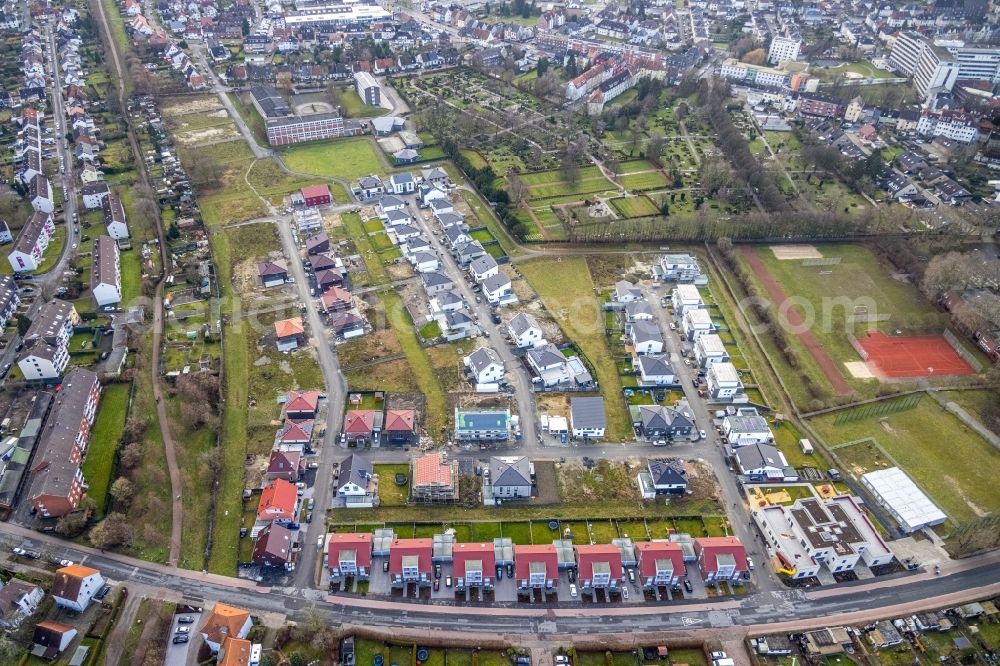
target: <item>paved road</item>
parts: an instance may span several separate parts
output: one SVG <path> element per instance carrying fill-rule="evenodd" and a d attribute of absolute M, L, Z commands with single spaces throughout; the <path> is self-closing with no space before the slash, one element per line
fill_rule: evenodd
<path fill-rule="evenodd" d="M 469 282 L 469 273 L 461 267 L 436 232 L 440 230 L 436 223 L 430 219 L 430 212 L 418 208 L 415 196 L 407 197 L 410 213 L 441 258 L 445 271 L 455 284 L 455 288 L 465 300 L 470 310 L 478 319 L 477 324 L 490 335 L 486 344 L 496 350 L 503 362 L 514 391 L 519 413 L 522 436 L 521 450 L 524 454 L 539 448 L 536 427 L 536 412 L 534 398 L 531 389 L 531 378 L 521 361 L 515 357 L 505 342 L 501 326 L 493 323 L 491 308 L 484 298 L 473 291 Z"/>
<path fill-rule="evenodd" d="M 385 627 L 397 633 L 412 630 L 444 632 L 449 630 L 509 635 L 515 642 L 522 636 L 565 634 L 586 635 L 627 634 L 712 628 L 714 636 L 730 630 L 772 631 L 777 621 L 802 626 L 856 622 L 862 617 L 891 617 L 897 604 L 909 604 L 907 613 L 1000 594 L 1000 551 L 942 566 L 942 573 L 900 574 L 871 582 L 849 583 L 817 591 L 785 590 L 755 592 L 744 597 L 715 600 L 676 601 L 662 604 L 643 604 L 582 606 L 578 601 L 550 606 L 517 604 L 469 605 L 432 604 L 360 597 L 330 597 L 317 590 L 256 587 L 252 582 L 158 565 L 119 555 L 110 555 L 10 524 L 0 524 L 0 533 L 15 544 L 27 537 L 35 548 L 98 568 L 109 579 L 160 591 L 173 591 L 195 598 L 222 601 L 261 612 L 275 612 L 300 621 L 314 609 L 330 623 Z"/>
<path fill-rule="evenodd" d="M 749 525 L 748 512 L 744 510 L 744 496 L 737 486 L 735 478 L 729 467 L 724 450 L 716 435 L 712 422 L 713 416 L 705 399 L 699 396 L 693 382 L 698 368 L 685 365 L 681 352 L 682 338 L 678 331 L 672 331 L 669 326 L 673 319 L 668 310 L 660 305 L 661 298 L 669 296 L 671 288 L 662 284 L 652 287 L 644 287 L 645 292 L 663 336 L 666 350 L 670 355 L 671 364 L 682 386 L 690 415 L 694 417 L 697 428 L 705 430 L 709 437 L 697 443 L 699 454 L 714 470 L 722 496 L 722 503 L 733 532 L 744 543 L 750 556 L 759 564 L 755 571 L 756 585 L 760 590 L 777 590 L 781 585 L 774 579 L 769 566 L 765 566 L 766 558 L 759 541 Z M 665 453 L 675 455 L 669 448 Z"/>

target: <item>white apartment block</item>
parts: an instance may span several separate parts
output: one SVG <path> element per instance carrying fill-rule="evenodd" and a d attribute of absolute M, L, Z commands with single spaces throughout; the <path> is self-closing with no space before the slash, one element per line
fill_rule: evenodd
<path fill-rule="evenodd" d="M 772 64 L 777 65 L 785 61 L 796 60 L 799 54 L 802 43 L 801 39 L 796 36 L 792 37 L 776 36 L 772 41 L 769 48 L 767 61 Z"/>

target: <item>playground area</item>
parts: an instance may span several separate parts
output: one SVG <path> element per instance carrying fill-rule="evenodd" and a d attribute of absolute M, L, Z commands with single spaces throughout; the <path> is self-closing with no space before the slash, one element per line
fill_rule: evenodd
<path fill-rule="evenodd" d="M 944 335 L 890 336 L 881 331 L 871 331 L 857 340 L 864 353 L 863 356 L 872 372 L 878 376 L 888 378 L 904 378 L 963 375 L 975 374 L 976 370 L 959 353 Z"/>

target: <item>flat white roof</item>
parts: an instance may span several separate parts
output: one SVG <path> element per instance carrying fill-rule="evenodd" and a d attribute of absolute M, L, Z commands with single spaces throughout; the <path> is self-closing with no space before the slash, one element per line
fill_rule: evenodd
<path fill-rule="evenodd" d="M 700 293 L 695 285 L 691 284 L 678 284 L 675 288 L 680 298 L 686 301 L 699 300 L 701 299 Z"/>
<path fill-rule="evenodd" d="M 902 527 L 915 529 L 927 525 L 934 525 L 944 522 L 947 517 L 913 481 L 904 471 L 897 467 L 865 473 L 860 479 L 901 521 L 907 523 Z"/>
<path fill-rule="evenodd" d="M 739 382 L 739 374 L 733 364 L 724 362 L 713 364 L 708 371 L 713 374 L 717 381 L 721 383 Z"/>
<path fill-rule="evenodd" d="M 713 333 L 708 333 L 699 337 L 696 344 L 701 346 L 704 352 L 711 354 L 720 354 L 725 352 L 725 346 L 720 336 Z"/>
<path fill-rule="evenodd" d="M 338 11 L 331 9 L 323 9 L 319 10 L 309 9 L 286 13 L 283 18 L 286 26 L 293 27 L 298 25 L 331 22 L 359 22 L 390 19 L 393 14 L 378 6 L 363 5 L 346 7 Z"/>
<path fill-rule="evenodd" d="M 712 321 L 711 316 L 707 309 L 700 309 L 685 310 L 684 317 L 693 325 L 705 325 L 712 326 Z"/>

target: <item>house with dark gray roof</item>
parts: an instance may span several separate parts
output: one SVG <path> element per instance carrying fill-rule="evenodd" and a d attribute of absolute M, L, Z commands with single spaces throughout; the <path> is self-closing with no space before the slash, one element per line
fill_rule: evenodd
<path fill-rule="evenodd" d="M 352 454 L 340 463 L 337 484 L 336 496 L 344 501 L 346 506 L 354 508 L 370 508 L 377 504 L 379 479 L 374 476 L 372 464 L 370 460 L 358 454 Z M 394 479 L 384 479 L 388 483 L 394 483 Z"/>
<path fill-rule="evenodd" d="M 648 355 L 635 355 L 632 359 L 634 368 L 638 373 L 640 386 L 669 386 L 678 384 L 675 372 L 669 360 L 669 356 L 665 354 L 650 354 Z"/>
<path fill-rule="evenodd" d="M 450 290 L 454 288 L 454 284 L 450 278 L 442 272 L 436 271 L 431 271 L 420 274 L 420 278 L 428 295 L 433 296 L 446 290 Z"/>
<path fill-rule="evenodd" d="M 683 461 L 678 458 L 663 458 L 659 459 L 648 459 L 647 464 L 647 469 L 657 494 L 683 494 L 687 488 L 687 476 Z"/>
<path fill-rule="evenodd" d="M 691 437 L 696 432 L 692 420 L 684 416 L 680 410 L 659 405 L 632 405 L 630 409 L 633 425 L 639 435 L 650 440 L 673 440 Z"/>
<path fill-rule="evenodd" d="M 504 376 L 504 364 L 498 353 L 490 347 L 484 347 L 475 350 L 463 359 L 465 368 L 471 382 L 475 384 L 490 384 L 502 381 Z"/>
<path fill-rule="evenodd" d="M 534 316 L 528 313 L 522 312 L 514 316 L 508 324 L 507 329 L 509 335 L 512 343 L 515 347 L 521 349 L 544 344 L 545 340 L 543 331 Z"/>
<path fill-rule="evenodd" d="M 525 457 L 492 457 L 489 462 L 488 469 L 483 481 L 484 504 L 493 505 L 504 501 L 516 499 L 531 499 L 534 474 L 533 464 Z"/>
<path fill-rule="evenodd" d="M 626 326 L 626 335 L 631 342 L 637 354 L 658 354 L 662 352 L 664 345 L 662 335 L 656 323 L 649 321 L 640 321 L 629 322 Z"/>
<path fill-rule="evenodd" d="M 570 419 L 573 438 L 603 438 L 606 430 L 606 419 L 604 399 L 599 397 L 572 397 L 570 401 Z"/>

